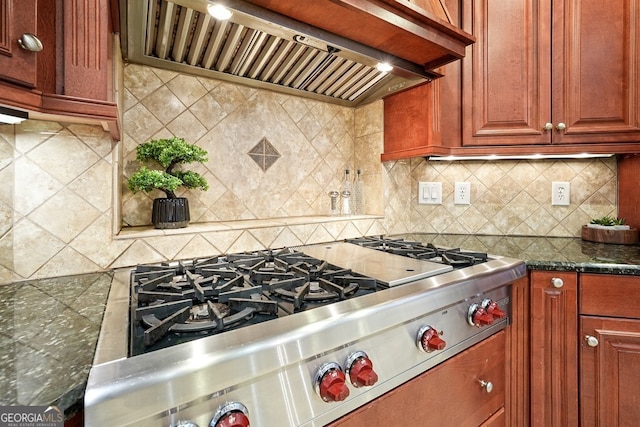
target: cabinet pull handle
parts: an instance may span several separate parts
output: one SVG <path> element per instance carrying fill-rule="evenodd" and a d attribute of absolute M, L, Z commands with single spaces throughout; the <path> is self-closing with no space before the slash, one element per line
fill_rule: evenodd
<path fill-rule="evenodd" d="M 484 388 L 487 393 L 491 393 L 493 390 L 493 383 L 490 381 L 478 380 L 481 387 Z"/>
<path fill-rule="evenodd" d="M 549 131 L 553 129 L 553 124 L 549 122 L 548 122 L 543 126 L 543 130 L 545 131 Z"/>
<path fill-rule="evenodd" d="M 561 122 L 556 126 L 556 130 L 559 132 L 566 130 L 566 124 Z"/>
<path fill-rule="evenodd" d="M 599 341 L 596 337 L 588 335 L 584 335 L 586 336 L 584 338 L 588 346 L 592 347 L 596 347 L 599 345 Z"/>
<path fill-rule="evenodd" d="M 555 288 L 559 288 L 563 287 L 564 283 L 562 279 L 560 278 L 553 278 L 551 279 L 551 283 Z"/>
<path fill-rule="evenodd" d="M 43 48 L 42 42 L 38 38 L 38 37 L 33 34 L 29 33 L 24 33 L 17 41 L 19 46 L 23 49 L 27 51 L 34 52 L 40 52 Z"/>

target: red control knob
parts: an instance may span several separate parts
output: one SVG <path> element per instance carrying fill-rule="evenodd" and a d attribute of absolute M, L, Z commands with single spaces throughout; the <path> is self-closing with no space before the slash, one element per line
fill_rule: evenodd
<path fill-rule="evenodd" d="M 349 390 L 346 384 L 346 377 L 340 366 L 336 363 L 332 362 L 324 365 L 321 367 L 316 376 L 316 380 L 317 390 L 321 398 L 326 402 L 344 401 L 349 395 Z"/>
<path fill-rule="evenodd" d="M 473 315 L 473 323 L 477 326 L 484 326 L 492 324 L 495 318 L 490 314 L 483 308 L 478 307 Z"/>
<path fill-rule="evenodd" d="M 470 325 L 480 327 L 492 324 L 494 320 L 494 316 L 490 314 L 482 307 L 475 303 L 470 305 L 467 314 L 467 320 Z"/>
<path fill-rule="evenodd" d="M 443 350 L 446 346 L 446 342 L 441 338 L 442 332 L 438 332 L 436 329 L 429 325 L 426 325 L 421 328 L 418 333 L 418 345 L 423 351 L 428 352 Z"/>
<path fill-rule="evenodd" d="M 208 427 L 250 427 L 250 422 L 248 416 L 248 410 L 242 403 L 236 402 L 228 402 L 218 408 L 211 421 Z"/>
<path fill-rule="evenodd" d="M 216 427 L 250 427 L 250 422 L 248 418 L 244 413 L 240 412 L 233 412 L 224 416 L 216 425 Z"/>
<path fill-rule="evenodd" d="M 370 386 L 374 385 L 378 380 L 378 375 L 373 369 L 373 364 L 365 352 L 359 351 L 350 355 L 347 361 L 347 373 L 351 382 L 355 387 Z"/>
<path fill-rule="evenodd" d="M 506 314 L 503 310 L 501 310 L 496 302 L 490 299 L 487 299 L 483 301 L 482 306 L 487 312 L 495 318 L 504 318 Z"/>

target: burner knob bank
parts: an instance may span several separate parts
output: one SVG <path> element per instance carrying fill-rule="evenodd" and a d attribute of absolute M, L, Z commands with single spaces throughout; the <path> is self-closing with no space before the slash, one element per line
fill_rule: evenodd
<path fill-rule="evenodd" d="M 351 354 L 348 358 L 346 364 L 347 367 L 346 372 L 352 385 L 356 387 L 373 386 L 378 380 L 378 374 L 374 371 L 372 362 L 366 353 L 362 351 L 358 351 Z"/>

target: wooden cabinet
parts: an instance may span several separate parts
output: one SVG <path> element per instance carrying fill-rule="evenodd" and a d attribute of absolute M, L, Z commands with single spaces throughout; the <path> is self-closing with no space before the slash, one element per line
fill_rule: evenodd
<path fill-rule="evenodd" d="M 0 0 L 0 104 L 28 111 L 33 118 L 99 124 L 110 131 L 114 139 L 119 139 L 118 113 L 113 91 L 112 36 L 112 8 L 118 8 L 115 0 L 63 0 L 59 1 L 39 0 Z M 18 39 L 25 33 L 34 34 L 42 43 L 43 49 L 38 52 L 27 51 L 19 46 Z"/>
<path fill-rule="evenodd" d="M 531 344 L 531 425 L 543 427 L 569 427 L 578 425 L 578 345 L 576 340 L 578 323 L 577 273 L 571 272 L 541 271 L 532 271 L 530 275 L 531 303 L 530 307 L 531 325 L 530 330 Z"/>
<path fill-rule="evenodd" d="M 380 425 L 395 425 L 418 426 L 424 425 L 443 426 L 505 426 L 505 331 L 502 331 L 391 391 L 331 424 L 330 427 L 360 427 Z M 481 386 L 480 381 L 490 381 L 494 385 L 491 393 Z M 448 397 L 443 399 L 443 390 Z"/>
<path fill-rule="evenodd" d="M 477 38 L 464 71 L 465 116 L 472 119 L 464 122 L 463 145 L 569 144 L 637 142 L 640 137 L 640 87 L 637 77 L 640 72 L 640 34 L 636 30 L 640 25 L 640 3 L 632 0 L 614 0 L 603 7 L 603 3 L 574 0 L 550 0 L 535 2 L 528 0 L 476 1 L 468 19 Z M 544 130 L 548 122 L 550 129 Z"/>
<path fill-rule="evenodd" d="M 617 426 L 636 425 L 640 415 L 640 406 L 637 401 L 640 394 L 640 383 L 637 379 L 640 365 L 640 303 L 640 278 L 632 276 L 622 276 L 583 274 L 580 280 L 580 397 L 580 425 L 584 427 L 597 426 Z"/>
<path fill-rule="evenodd" d="M 438 111 L 424 116 L 423 121 L 433 120 L 430 126 L 442 132 L 423 132 L 423 138 L 413 144 L 414 150 L 393 155 L 393 144 L 387 149 L 387 139 L 391 142 L 397 138 L 397 134 L 385 135 L 385 152 L 383 160 L 420 156 L 450 154 L 457 155 L 526 154 L 618 153 L 640 152 L 640 37 L 640 3 L 633 0 L 615 0 L 606 4 L 573 0 L 478 0 L 461 9 L 460 27 L 476 36 L 476 42 L 468 48 L 462 63 L 461 93 L 450 87 L 433 96 L 440 99 Z M 447 128 L 460 127 L 461 138 L 453 143 L 449 137 L 438 138 Z M 462 108 L 460 122 L 451 109 Z M 463 99 L 459 105 L 449 101 L 459 96 Z"/>
<path fill-rule="evenodd" d="M 38 34 L 36 8 L 36 0 L 0 0 L 0 78 L 9 81 L 29 87 L 36 87 L 37 54 L 20 48 L 17 41 L 24 34 Z"/>

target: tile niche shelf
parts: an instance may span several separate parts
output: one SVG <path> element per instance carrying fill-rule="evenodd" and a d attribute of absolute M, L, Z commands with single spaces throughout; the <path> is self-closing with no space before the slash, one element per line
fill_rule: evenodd
<path fill-rule="evenodd" d="M 150 226 L 123 227 L 113 238 L 119 240 L 153 237 L 203 233 L 253 229 L 276 227 L 284 227 L 297 225 L 318 224 L 334 222 L 348 222 L 360 220 L 375 220 L 384 219 L 384 215 L 372 215 L 324 216 L 320 215 L 318 216 L 306 216 L 230 221 L 226 221 L 199 223 L 193 223 L 184 228 L 172 229 L 156 229 Z"/>

